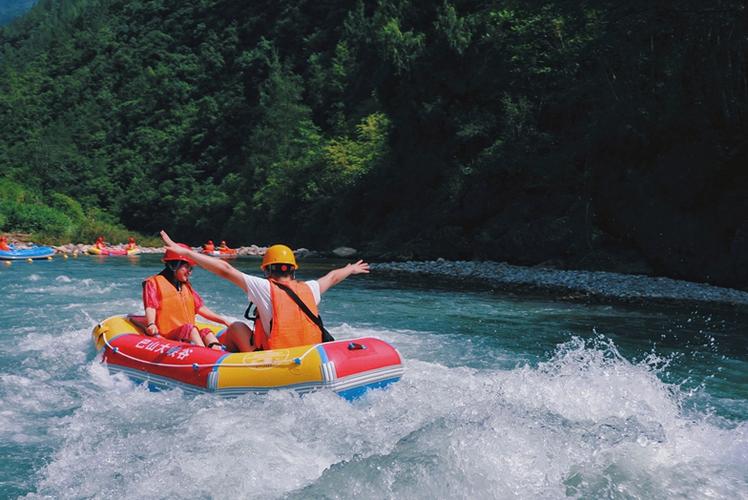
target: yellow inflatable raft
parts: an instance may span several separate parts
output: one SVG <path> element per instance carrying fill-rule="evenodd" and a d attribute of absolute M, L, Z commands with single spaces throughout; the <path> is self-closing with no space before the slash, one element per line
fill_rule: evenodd
<path fill-rule="evenodd" d="M 136 316 L 114 316 L 103 321 L 94 328 L 92 334 L 96 348 L 102 352 L 102 360 L 112 372 L 121 372 L 154 388 L 178 387 L 190 392 L 211 392 L 223 396 L 235 396 L 247 393 L 264 393 L 273 389 L 292 389 L 302 393 L 325 389 L 332 390 L 347 399 L 355 399 L 370 389 L 384 387 L 400 379 L 403 372 L 402 360 L 397 350 L 385 341 L 371 337 L 343 340 L 291 348 L 247 353 L 229 353 L 155 337 L 145 336 Z M 211 328 L 219 339 L 225 328 L 214 324 L 198 323 L 198 328 Z"/>

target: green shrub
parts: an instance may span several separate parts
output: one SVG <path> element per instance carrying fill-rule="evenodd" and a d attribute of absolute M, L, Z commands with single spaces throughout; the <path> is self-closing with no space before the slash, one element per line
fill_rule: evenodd
<path fill-rule="evenodd" d="M 6 229 L 21 232 L 45 232 L 52 236 L 65 236 L 71 234 L 74 229 L 74 225 L 70 218 L 61 212 L 52 208 L 43 205 L 33 204 L 16 204 L 12 203 L 10 212 L 7 215 Z"/>
<path fill-rule="evenodd" d="M 0 231 L 32 233 L 33 241 L 46 244 L 81 243 L 92 243 L 99 235 L 103 235 L 106 241 L 115 244 L 126 242 L 131 235 L 143 246 L 161 246 L 161 238 L 144 236 L 130 231 L 121 224 L 117 218 L 106 212 L 96 208 L 85 211 L 78 201 L 67 195 L 59 193 L 52 193 L 44 197 L 7 178 L 0 178 Z"/>
<path fill-rule="evenodd" d="M 129 231 L 114 218 L 109 214 L 97 208 L 92 208 L 87 211 L 83 220 L 77 230 L 72 236 L 73 242 L 86 243 L 91 243 L 100 235 L 104 236 L 105 241 L 114 244 L 127 242 L 129 236 L 134 235 Z"/>
<path fill-rule="evenodd" d="M 19 203 L 24 202 L 27 195 L 26 190 L 20 185 L 6 178 L 0 178 L 0 199 L 6 202 Z"/>
<path fill-rule="evenodd" d="M 85 213 L 79 202 L 68 196 L 60 193 L 52 193 L 49 197 L 47 204 L 53 208 L 59 210 L 71 219 L 77 226 L 81 224 L 85 221 Z"/>
<path fill-rule="evenodd" d="M 10 229 L 8 224 L 9 218 L 12 208 L 16 204 L 5 200 L 6 199 L 0 199 L 0 231 L 7 231 Z"/>

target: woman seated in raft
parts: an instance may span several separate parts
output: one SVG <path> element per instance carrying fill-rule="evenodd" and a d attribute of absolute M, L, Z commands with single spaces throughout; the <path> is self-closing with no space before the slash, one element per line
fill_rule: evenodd
<path fill-rule="evenodd" d="M 92 246 L 97 249 L 102 250 L 106 247 L 103 236 L 98 236 L 94 244 Z"/>
<path fill-rule="evenodd" d="M 125 250 L 129 251 L 136 250 L 137 248 L 136 239 L 135 241 L 134 237 L 128 237 L 128 242 L 125 247 Z"/>
<path fill-rule="evenodd" d="M 225 240 L 223 240 L 220 245 L 218 249 L 221 254 L 235 254 L 236 250 L 228 247 Z"/>
<path fill-rule="evenodd" d="M 203 253 L 208 254 L 212 254 L 215 250 L 215 246 L 212 240 L 208 240 L 203 246 Z"/>
<path fill-rule="evenodd" d="M 10 246 L 8 245 L 7 238 L 6 236 L 1 236 L 0 239 L 0 250 L 5 251 L 10 251 L 12 250 Z"/>
<path fill-rule="evenodd" d="M 229 321 L 206 307 L 202 299 L 192 287 L 189 280 L 195 261 L 188 257 L 179 255 L 171 250 L 167 250 L 163 259 L 166 268 L 158 274 L 147 278 L 143 283 L 143 297 L 146 319 L 146 333 L 151 336 L 161 335 L 167 339 L 191 343 L 200 346 L 206 346 L 216 350 L 223 350 L 221 345 L 213 333 L 207 328 L 200 330 L 195 326 L 195 315 L 197 314 L 209 320 L 228 326 Z M 180 247 L 190 249 L 187 245 L 179 243 Z"/>

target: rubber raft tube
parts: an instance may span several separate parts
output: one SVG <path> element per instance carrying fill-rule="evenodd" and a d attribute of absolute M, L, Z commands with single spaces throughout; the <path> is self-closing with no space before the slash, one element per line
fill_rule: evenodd
<path fill-rule="evenodd" d="M 13 249 L 8 251 L 0 250 L 0 259 L 3 260 L 39 259 L 46 259 L 51 257 L 55 254 L 55 250 L 51 247 L 47 246 L 35 246 L 27 249 Z"/>
<path fill-rule="evenodd" d="M 92 246 L 86 251 L 90 254 L 94 255 L 115 256 L 124 256 L 137 255 L 141 253 L 139 248 L 128 250 L 121 248 L 108 248 L 100 249 Z"/>
<path fill-rule="evenodd" d="M 348 400 L 356 399 L 370 389 L 381 388 L 399 380 L 403 373 L 402 358 L 396 349 L 385 341 L 370 337 L 343 340 L 291 348 L 245 353 L 229 353 L 160 338 L 145 336 L 136 316 L 113 316 L 95 326 L 92 333 L 97 350 L 102 351 L 102 360 L 113 373 L 121 372 L 153 389 L 178 387 L 188 392 L 203 393 L 208 392 L 227 397 L 251 393 L 263 393 L 277 389 L 291 389 L 301 393 L 323 390 L 331 390 Z M 199 328 L 210 328 L 219 337 L 226 329 L 222 326 L 206 323 L 197 323 Z"/>

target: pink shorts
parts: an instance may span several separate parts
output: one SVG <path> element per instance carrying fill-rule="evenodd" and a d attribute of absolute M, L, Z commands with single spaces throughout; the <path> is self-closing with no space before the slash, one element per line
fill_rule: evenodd
<path fill-rule="evenodd" d="M 197 328 L 192 324 L 185 324 L 180 326 L 165 334 L 160 334 L 164 337 L 168 339 L 173 340 L 184 342 L 190 342 L 190 336 L 193 328 Z M 200 338 L 205 342 L 205 337 L 209 334 L 213 332 L 208 328 L 204 328 L 199 331 Z"/>

